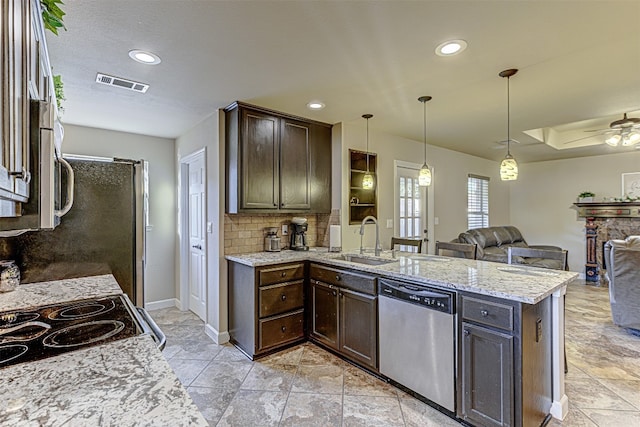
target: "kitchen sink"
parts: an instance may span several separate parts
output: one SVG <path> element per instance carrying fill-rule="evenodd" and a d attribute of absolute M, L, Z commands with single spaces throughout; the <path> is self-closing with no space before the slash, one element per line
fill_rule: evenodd
<path fill-rule="evenodd" d="M 367 257 L 347 254 L 340 255 L 338 258 L 346 261 L 370 265 L 381 265 L 396 262 L 397 260 L 382 258 Z"/>
<path fill-rule="evenodd" d="M 444 262 L 448 262 L 451 260 L 446 257 L 429 255 L 413 255 L 409 257 L 411 260 L 420 261 L 425 261 Z"/>

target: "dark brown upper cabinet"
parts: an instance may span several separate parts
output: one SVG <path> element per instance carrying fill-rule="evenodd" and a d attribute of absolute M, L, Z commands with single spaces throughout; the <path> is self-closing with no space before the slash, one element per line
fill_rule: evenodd
<path fill-rule="evenodd" d="M 226 213 L 266 212 L 299 213 L 328 213 L 331 207 L 331 125 L 301 118 L 239 102 L 235 102 L 225 109 L 226 125 Z"/>

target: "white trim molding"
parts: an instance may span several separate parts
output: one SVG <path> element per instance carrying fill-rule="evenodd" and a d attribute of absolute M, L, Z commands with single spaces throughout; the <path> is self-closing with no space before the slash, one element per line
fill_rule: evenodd
<path fill-rule="evenodd" d="M 565 329 L 564 302 L 567 286 L 565 285 L 552 293 L 552 319 L 553 331 L 558 333 L 552 335 L 552 369 L 553 373 L 552 384 L 552 404 L 550 410 L 551 415 L 557 419 L 562 420 L 566 417 L 569 407 L 569 401 L 565 391 Z"/>
<path fill-rule="evenodd" d="M 149 311 L 159 310 L 160 309 L 176 307 L 179 308 L 179 301 L 175 298 L 169 298 L 171 299 L 159 300 L 160 301 L 146 302 L 144 307 Z"/>
<path fill-rule="evenodd" d="M 228 332 L 218 332 L 214 327 L 207 323 L 205 326 L 205 331 L 206 335 L 210 337 L 216 344 L 220 345 L 229 342 L 230 336 Z"/>

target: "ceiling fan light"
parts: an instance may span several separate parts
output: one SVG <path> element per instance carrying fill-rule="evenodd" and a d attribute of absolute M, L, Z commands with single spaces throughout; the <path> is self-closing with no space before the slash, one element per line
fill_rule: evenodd
<path fill-rule="evenodd" d="M 432 175 L 429 167 L 425 162 L 419 172 L 418 180 L 419 186 L 430 186 L 432 179 Z"/>
<path fill-rule="evenodd" d="M 502 181 L 506 181 L 517 180 L 518 174 L 518 166 L 516 160 L 509 154 L 501 161 L 500 170 L 500 176 Z"/>
<path fill-rule="evenodd" d="M 640 133 L 636 132 L 630 132 L 630 133 L 624 136 L 623 139 L 623 146 L 632 146 L 640 142 Z"/>
<path fill-rule="evenodd" d="M 622 139 L 620 134 L 614 134 L 605 139 L 605 143 L 609 145 L 614 147 L 618 145 L 621 139 Z"/>

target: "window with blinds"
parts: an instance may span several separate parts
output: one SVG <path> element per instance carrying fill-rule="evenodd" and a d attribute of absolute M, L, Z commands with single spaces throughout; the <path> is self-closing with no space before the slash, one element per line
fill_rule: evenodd
<path fill-rule="evenodd" d="M 489 197 L 488 193 L 489 189 L 489 178 L 470 174 L 468 177 L 468 229 L 482 228 L 489 226 Z"/>

